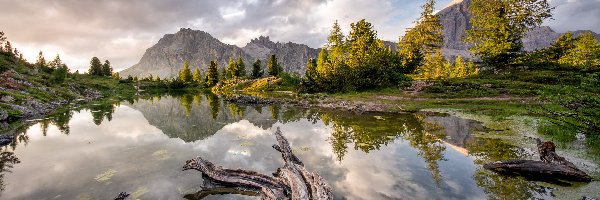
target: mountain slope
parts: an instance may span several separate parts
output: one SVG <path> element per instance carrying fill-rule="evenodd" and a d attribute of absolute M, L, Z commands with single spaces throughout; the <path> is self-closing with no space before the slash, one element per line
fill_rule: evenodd
<path fill-rule="evenodd" d="M 177 75 L 178 71 L 183 68 L 183 64 L 186 60 L 190 62 L 190 68 L 198 68 L 202 71 L 206 71 L 211 60 L 217 60 L 220 68 L 226 67 L 228 63 L 229 57 L 237 58 L 241 56 L 246 65 L 248 72 L 252 63 L 257 59 L 262 60 L 263 67 L 266 67 L 266 59 L 271 54 L 275 54 L 281 66 L 288 72 L 292 72 L 303 73 L 307 58 L 317 57 L 319 50 L 307 46 L 302 44 L 271 42 L 268 37 L 260 37 L 252 41 L 242 48 L 232 45 L 224 44 L 206 32 L 188 29 L 182 29 L 174 34 L 168 34 L 159 40 L 157 44 L 147 49 L 145 53 L 139 62 L 133 66 L 119 73 L 123 77 L 130 75 L 132 76 L 145 77 L 149 75 L 164 77 L 171 77 Z"/>

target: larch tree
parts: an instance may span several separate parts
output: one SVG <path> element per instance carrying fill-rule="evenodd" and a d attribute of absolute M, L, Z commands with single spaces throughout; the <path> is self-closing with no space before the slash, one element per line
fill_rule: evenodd
<path fill-rule="evenodd" d="M 189 67 L 189 61 L 185 60 L 184 63 L 183 69 L 179 72 L 179 80 L 181 80 L 183 82 L 187 83 L 192 81 L 192 75 L 191 71 Z"/>
<path fill-rule="evenodd" d="M 195 68 L 194 73 L 193 71 L 192 79 L 194 82 L 199 84 L 200 83 L 203 81 L 202 75 L 199 69 L 200 68 Z"/>
<path fill-rule="evenodd" d="M 474 45 L 470 50 L 473 54 L 481 58 L 484 64 L 499 69 L 505 68 L 514 64 L 515 59 L 520 55 L 522 47 L 522 43 L 521 39 L 528 29 L 540 26 L 544 20 L 552 16 L 551 12 L 553 8 L 549 4 L 547 0 L 472 0 L 470 10 L 472 14 L 471 23 L 472 29 L 468 30 L 466 40 Z"/>
<path fill-rule="evenodd" d="M 596 39 L 592 33 L 588 32 L 580 36 L 579 36 L 573 48 L 566 51 L 565 55 L 559 59 L 559 63 L 565 65 L 570 65 L 578 69 L 585 70 L 595 70 L 600 69 L 600 43 Z"/>
<path fill-rule="evenodd" d="M 237 65 L 236 72 L 236 77 L 241 78 L 245 77 L 246 75 L 246 69 L 245 64 L 242 59 L 241 57 L 238 57 L 236 64 Z"/>

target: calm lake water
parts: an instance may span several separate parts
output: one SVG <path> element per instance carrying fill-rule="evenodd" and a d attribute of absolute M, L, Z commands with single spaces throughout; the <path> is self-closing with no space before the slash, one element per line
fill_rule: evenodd
<path fill-rule="evenodd" d="M 410 114 L 354 113 L 314 109 L 310 110 L 283 106 L 245 106 L 223 102 L 213 95 L 199 94 L 195 95 L 163 96 L 112 105 L 93 105 L 68 111 L 38 122 L 19 135 L 17 142 L 2 148 L 0 182 L 2 189 L 0 199 L 112 199 L 120 192 L 127 192 L 133 195 L 128 199 L 194 199 L 202 184 L 201 173 L 196 171 L 181 171 L 185 160 L 200 156 L 226 168 L 242 168 L 270 174 L 284 164 L 279 154 L 271 146 L 276 143 L 273 132 L 279 127 L 309 171 L 316 171 L 328 181 L 337 199 L 515 199 L 542 198 L 561 198 L 563 191 L 572 191 L 586 194 L 598 185 L 589 185 L 565 187 L 518 178 L 501 176 L 483 169 L 481 163 L 510 158 L 532 158 L 531 150 L 513 145 L 500 137 L 482 137 L 486 133 L 495 132 L 478 121 L 440 114 Z M 257 199 L 253 197 L 229 194 L 210 196 L 204 199 Z M 582 196 L 569 196 L 575 199 Z"/>

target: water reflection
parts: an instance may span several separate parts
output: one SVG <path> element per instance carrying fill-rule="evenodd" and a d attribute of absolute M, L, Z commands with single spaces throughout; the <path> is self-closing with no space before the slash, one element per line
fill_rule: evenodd
<path fill-rule="evenodd" d="M 305 163 L 308 169 L 316 171 L 330 183 L 337 199 L 521 199 L 547 197 L 549 189 L 523 179 L 503 176 L 483 170 L 480 164 L 491 161 L 523 157 L 525 151 L 499 139 L 476 137 L 471 133 L 484 130 L 482 123 L 450 116 L 415 114 L 387 114 L 365 113 L 358 115 L 352 113 L 313 109 L 303 109 L 278 105 L 262 106 L 239 105 L 220 101 L 215 94 L 175 94 L 164 96 L 130 100 L 121 104 L 94 104 L 56 114 L 28 128 L 14 132 L 21 138 L 2 154 L 0 183 L 6 185 L 2 196 L 9 199 L 36 199 L 49 197 L 58 199 L 101 198 L 112 196 L 124 191 L 132 193 L 133 198 L 166 199 L 189 198 L 221 199 L 253 199 L 242 195 L 207 195 L 198 193 L 202 184 L 200 173 L 179 171 L 183 161 L 199 155 L 227 168 L 245 168 L 268 174 L 273 172 L 283 164 L 279 154 L 270 147 L 275 141 L 271 130 L 279 125 L 290 142 L 295 152 Z M 13 166 L 13 173 L 4 173 Z"/>

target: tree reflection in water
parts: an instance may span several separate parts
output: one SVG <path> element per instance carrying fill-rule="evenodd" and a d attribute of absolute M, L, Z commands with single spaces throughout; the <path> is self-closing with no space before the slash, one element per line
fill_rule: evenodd
<path fill-rule="evenodd" d="M 377 150 L 399 138 L 406 140 L 414 148 L 418 150 L 418 155 L 425 161 L 434 181 L 438 184 L 441 179 L 441 175 L 438 162 L 443 160 L 443 153 L 446 148 L 441 139 L 445 137 L 445 134 L 432 124 L 424 122 L 422 116 L 409 114 L 397 115 L 389 115 L 379 116 L 372 114 L 364 114 L 360 118 L 351 113 L 343 114 L 338 114 L 323 112 L 320 116 L 322 121 L 333 129 L 329 138 L 333 153 L 335 154 L 338 161 L 342 162 L 345 155 L 348 151 L 348 144 L 354 143 L 354 149 L 367 153 L 373 150 Z"/>
<path fill-rule="evenodd" d="M 10 170 L 15 166 L 13 165 L 20 163 L 20 160 L 16 157 L 15 156 L 13 152 L 8 151 L 4 151 L 0 153 L 0 191 L 4 191 L 5 187 L 4 179 L 5 173 L 7 173 L 11 172 Z M 1 192 L 0 195 L 2 194 Z"/>

